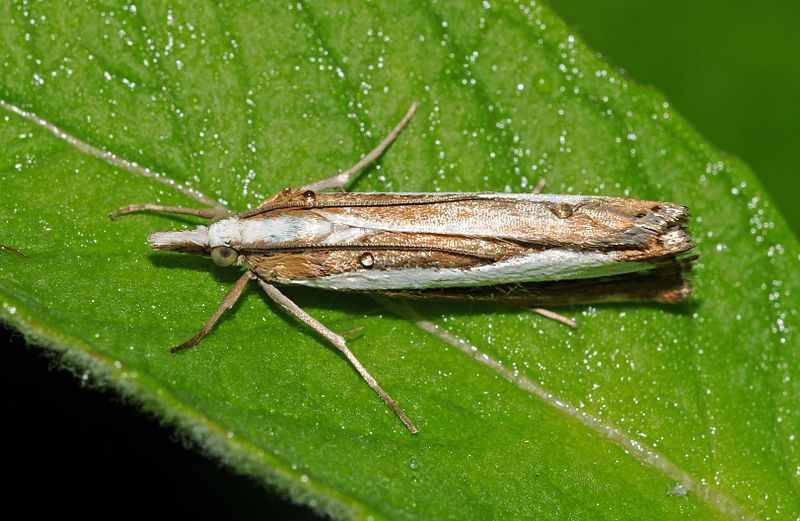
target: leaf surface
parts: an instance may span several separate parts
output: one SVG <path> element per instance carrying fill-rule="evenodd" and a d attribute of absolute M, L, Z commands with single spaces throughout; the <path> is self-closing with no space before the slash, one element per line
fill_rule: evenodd
<path fill-rule="evenodd" d="M 111 383 L 184 431 L 223 461 L 336 518 L 669 519 L 793 519 L 799 510 L 797 433 L 800 426 L 797 321 L 800 248 L 750 170 L 713 149 L 654 91 L 629 81 L 593 54 L 547 8 L 503 3 L 384 5 L 205 3 L 77 4 L 0 5 L 0 96 L 5 104 L 0 131 L 0 243 L 22 250 L 28 258 L 0 250 L 0 317 L 94 376 Z M 350 340 L 351 348 L 422 429 L 412 438 L 337 353 L 270 303 L 253 286 L 199 347 L 175 357 L 167 349 L 194 334 L 239 275 L 201 258 L 149 251 L 145 239 L 150 231 L 189 228 L 195 221 L 141 214 L 109 222 L 109 211 L 136 202 L 197 206 L 187 192 L 190 187 L 238 211 L 282 188 L 322 178 L 350 165 L 385 135 L 415 99 L 422 109 L 389 152 L 352 187 L 359 191 L 529 191 L 544 176 L 550 192 L 614 195 L 679 202 L 690 206 L 700 258 L 694 276 L 696 297 L 681 307 L 613 305 L 560 310 L 581 322 L 576 333 L 525 310 L 463 304 L 414 304 L 395 313 L 367 298 L 309 291 L 286 291 L 291 298 L 335 331 L 366 328 Z"/>

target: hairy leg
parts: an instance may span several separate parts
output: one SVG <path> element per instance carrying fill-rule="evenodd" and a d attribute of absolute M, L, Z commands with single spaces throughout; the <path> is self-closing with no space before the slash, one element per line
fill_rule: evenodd
<path fill-rule="evenodd" d="M 254 276 L 251 271 L 246 271 L 234 284 L 230 291 L 226 295 L 213 315 L 203 326 L 197 334 L 187 341 L 170 349 L 173 354 L 189 348 L 197 344 L 213 327 L 225 311 L 233 307 L 246 286 L 247 282 L 251 280 Z"/>
<path fill-rule="evenodd" d="M 309 184 L 303 187 L 304 190 L 320 191 L 328 189 L 342 188 L 346 187 L 350 182 L 370 164 L 379 158 L 397 137 L 402 130 L 407 124 L 417 109 L 419 103 L 413 102 L 406 114 L 402 119 L 384 139 L 381 143 L 368 153 L 360 160 L 355 164 L 349 168 L 340 172 L 335 175 Z"/>
<path fill-rule="evenodd" d="M 204 218 L 215 219 L 229 215 L 229 212 L 215 208 L 190 208 L 149 204 L 135 204 L 120 208 L 109 214 L 109 219 L 114 219 L 122 215 L 140 212 L 158 212 L 179 214 L 188 215 L 192 215 Z"/>
<path fill-rule="evenodd" d="M 332 331 L 303 310 L 279 291 L 276 287 L 259 278 L 258 282 L 267 295 L 289 313 L 307 325 L 319 334 L 344 355 L 359 374 L 373 390 L 394 412 L 412 434 L 416 434 L 418 430 L 401 408 L 397 404 L 382 388 L 375 379 L 359 361 L 347 346 L 344 337 Z"/>

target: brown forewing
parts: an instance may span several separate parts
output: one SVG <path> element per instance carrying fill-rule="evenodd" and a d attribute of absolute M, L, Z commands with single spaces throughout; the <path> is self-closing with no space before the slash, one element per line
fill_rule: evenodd
<path fill-rule="evenodd" d="M 262 218 L 285 214 L 313 213 L 319 216 L 338 216 L 352 222 L 369 223 L 370 229 L 401 230 L 410 234 L 437 231 L 428 235 L 446 235 L 473 238 L 486 238 L 511 241 L 522 244 L 586 250 L 623 250 L 632 260 L 678 254 L 691 249 L 691 241 L 684 231 L 688 215 L 684 207 L 673 203 L 621 198 L 583 196 L 569 203 L 551 199 L 517 199 L 495 194 L 455 194 L 291 193 L 273 197 L 263 208 L 272 208 L 250 218 Z M 670 241 L 663 240 L 669 235 Z"/>
<path fill-rule="evenodd" d="M 684 207 L 670 203 L 606 197 L 581 197 L 569 203 L 551 199 L 527 200 L 477 194 L 400 194 L 281 192 L 262 205 L 262 212 L 245 218 L 258 219 L 288 216 L 359 223 L 371 232 L 345 242 L 332 243 L 321 236 L 316 242 L 290 241 L 281 244 L 253 242 L 244 253 L 247 265 L 261 276 L 274 281 L 290 281 L 365 270 L 389 270 L 405 268 L 471 268 L 554 247 L 578 250 L 613 251 L 620 260 L 644 260 L 659 266 L 670 263 L 693 246 L 685 230 L 687 215 Z M 635 296 L 634 286 L 637 277 L 614 279 L 595 287 L 596 292 L 612 291 L 614 283 L 626 282 L 619 292 Z M 559 292 L 565 283 L 549 283 L 524 291 L 530 299 L 540 287 Z M 575 281 L 575 289 L 584 289 L 584 282 Z M 647 280 L 664 281 L 663 277 L 650 276 Z M 475 290 L 472 299 L 482 293 Z M 534 299 L 554 298 L 542 296 Z"/>
<path fill-rule="evenodd" d="M 472 268 L 492 262 L 490 259 L 438 251 L 422 250 L 392 250 L 370 249 L 320 250 L 299 251 L 274 253 L 266 255 L 258 254 L 246 256 L 246 265 L 261 277 L 271 281 L 288 283 L 286 282 L 364 270 L 389 270 L 420 267 L 431 268 Z"/>

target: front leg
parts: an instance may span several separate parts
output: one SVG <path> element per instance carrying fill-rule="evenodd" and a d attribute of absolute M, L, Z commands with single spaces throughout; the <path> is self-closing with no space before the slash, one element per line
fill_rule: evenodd
<path fill-rule="evenodd" d="M 158 212 L 188 215 L 217 220 L 230 215 L 230 212 L 221 208 L 192 208 L 169 206 L 150 204 L 135 204 L 122 207 L 109 214 L 109 218 L 113 220 L 122 215 L 140 212 Z"/>
<path fill-rule="evenodd" d="M 414 114 L 419 104 L 414 101 L 406 114 L 382 142 L 355 164 L 333 176 L 325 178 L 298 188 L 286 188 L 261 203 L 258 207 L 236 214 L 236 218 L 245 219 L 280 208 L 295 207 L 304 207 L 304 202 L 311 203 L 315 200 L 316 192 L 320 191 L 346 187 L 360 173 L 370 164 L 378 159 L 398 136 Z"/>
<path fill-rule="evenodd" d="M 381 143 L 368 153 L 364 157 L 351 167 L 338 173 L 333 176 L 305 185 L 301 190 L 320 191 L 329 189 L 344 188 L 353 181 L 355 177 L 363 171 L 366 167 L 379 158 L 397 137 L 413 116 L 418 106 L 418 102 L 413 102 L 406 114 L 401 120 L 384 139 Z"/>
<path fill-rule="evenodd" d="M 259 278 L 258 282 L 269 297 L 292 315 L 303 322 L 323 337 L 332 345 L 343 354 L 364 380 L 373 390 L 393 411 L 412 434 L 416 434 L 418 430 L 401 408 L 397 404 L 382 388 L 375 379 L 348 348 L 342 335 L 337 334 L 315 319 L 283 294 L 274 286 Z"/>
<path fill-rule="evenodd" d="M 16 248 L 2 244 L 0 244 L 0 249 L 7 251 L 9 251 L 15 253 L 21 257 L 26 258 L 29 256 L 25 254 Z"/>
<path fill-rule="evenodd" d="M 170 349 L 171 353 L 176 353 L 197 345 L 203 337 L 207 335 L 220 318 L 225 311 L 232 308 L 239 298 L 246 286 L 247 282 L 256 277 L 252 272 L 246 271 L 236 282 L 220 304 L 214 314 L 192 338 L 185 342 Z"/>

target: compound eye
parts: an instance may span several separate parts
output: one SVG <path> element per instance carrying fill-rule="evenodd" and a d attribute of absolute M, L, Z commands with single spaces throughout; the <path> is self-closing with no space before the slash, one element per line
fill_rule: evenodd
<path fill-rule="evenodd" d="M 214 263 L 221 267 L 229 266 L 235 263 L 238 257 L 238 253 L 232 248 L 225 246 L 219 246 L 213 248 L 211 251 L 211 257 Z"/>

